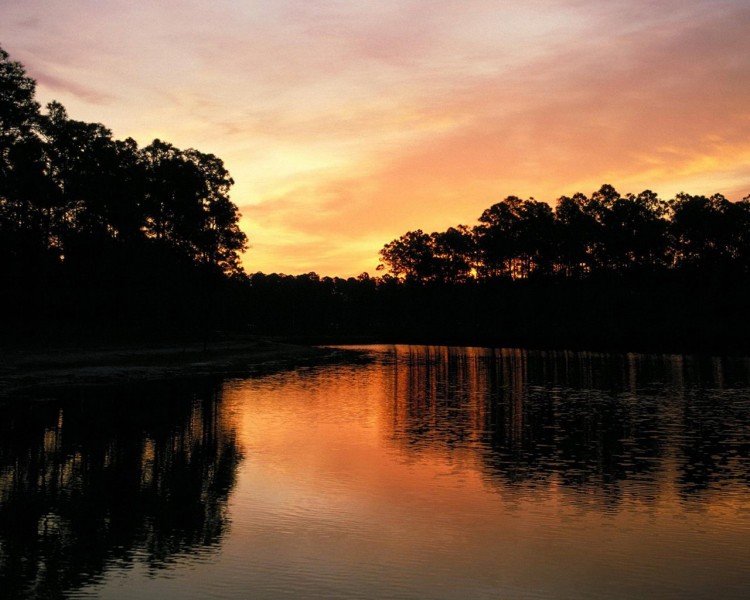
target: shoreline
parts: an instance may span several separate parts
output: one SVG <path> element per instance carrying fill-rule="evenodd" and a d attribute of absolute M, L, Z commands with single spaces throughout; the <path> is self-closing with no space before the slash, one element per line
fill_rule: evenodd
<path fill-rule="evenodd" d="M 257 338 L 242 340 L 212 342 L 204 346 L 203 342 L 123 344 L 48 347 L 43 350 L 31 347 L 0 351 L 0 402 L 12 401 L 16 398 L 38 397 L 61 388 L 98 385 L 107 386 L 142 382 L 197 378 L 213 376 L 245 376 L 265 370 L 273 370 L 320 363 L 338 359 L 348 351 Z"/>
<path fill-rule="evenodd" d="M 0 404 L 19 399 L 41 399 L 54 397 L 59 390 L 97 386 L 103 387 L 160 381 L 164 382 L 212 377 L 240 377 L 361 357 L 361 352 L 345 346 L 378 345 L 426 345 L 498 348 L 522 348 L 528 350 L 562 350 L 559 344 L 518 344 L 508 340 L 500 344 L 498 340 L 436 337 L 408 336 L 395 340 L 390 336 L 364 335 L 302 335 L 272 337 L 252 336 L 210 342 L 182 341 L 63 344 L 41 347 L 33 344 L 18 348 L 0 347 Z M 719 357 L 749 357 L 750 353 L 737 349 L 655 347 L 650 348 L 636 347 L 625 348 L 614 345 L 583 344 L 581 348 L 573 344 L 565 349 L 575 352 L 590 352 L 612 354 L 672 354 Z"/>
<path fill-rule="evenodd" d="M 581 339 L 564 342 L 554 338 L 498 338 L 494 336 L 475 336 L 407 335 L 397 336 L 372 334 L 354 335 L 341 334 L 335 335 L 302 334 L 282 336 L 287 343 L 317 346 L 401 345 L 416 345 L 521 349 L 532 351 L 554 351 L 587 352 L 607 354 L 661 354 L 708 357 L 750 357 L 750 347 L 746 344 L 688 344 L 672 341 L 659 343 L 623 340 L 609 341 Z"/>

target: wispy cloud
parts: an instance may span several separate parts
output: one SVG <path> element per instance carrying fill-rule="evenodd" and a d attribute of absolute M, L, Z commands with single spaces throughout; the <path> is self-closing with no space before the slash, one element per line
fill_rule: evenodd
<path fill-rule="evenodd" d="M 98 105 L 107 104 L 113 101 L 115 96 L 107 92 L 102 92 L 82 84 L 77 83 L 57 76 L 51 75 L 37 69 L 32 73 L 38 84 L 58 94 L 63 94 L 77 98 L 89 104 Z"/>
<path fill-rule="evenodd" d="M 530 195 L 549 200 L 578 190 L 591 191 L 606 180 L 628 192 L 650 187 L 668 196 L 681 189 L 698 192 L 722 191 L 736 197 L 750 193 L 750 102 L 750 7 L 741 0 L 543 0 L 383 1 L 287 0 L 260 2 L 177 0 L 153 3 L 28 0 L 0 5 L 0 41 L 39 79 L 40 100 L 61 99 L 74 118 L 104 122 L 121 136 L 131 135 L 145 143 L 155 136 L 222 155 L 238 183 L 233 196 L 245 215 L 243 224 L 254 244 L 247 261 L 252 269 L 355 274 L 374 265 L 379 246 L 410 228 L 438 228 L 474 220 L 488 204 L 509 194 Z"/>

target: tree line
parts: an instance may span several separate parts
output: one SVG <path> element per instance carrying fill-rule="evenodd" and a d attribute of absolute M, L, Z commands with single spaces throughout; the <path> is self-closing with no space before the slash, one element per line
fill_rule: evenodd
<path fill-rule="evenodd" d="M 219 157 L 192 149 L 183 150 L 158 139 L 141 148 L 134 139 L 116 140 L 105 125 L 72 120 L 59 102 L 50 102 L 43 111 L 36 99 L 36 82 L 26 74 L 24 67 L 0 47 L 0 277 L 7 292 L 1 302 L 6 314 L 34 318 L 80 316 L 108 310 L 143 318 L 159 305 L 163 316 L 178 311 L 185 292 L 199 292 L 198 287 L 217 287 L 232 278 L 244 276 L 239 256 L 247 247 L 246 235 L 239 229 L 239 212 L 228 196 L 233 180 Z"/>
<path fill-rule="evenodd" d="M 580 193 L 559 198 L 554 209 L 545 202 L 511 196 L 485 210 L 473 228 L 462 225 L 438 232 L 409 231 L 380 250 L 381 268 L 387 267 L 392 274 L 409 281 L 455 283 L 491 279 L 564 278 L 578 280 L 602 273 L 628 275 L 672 271 L 720 274 L 727 277 L 746 277 L 750 272 L 750 196 L 732 203 L 719 193 L 709 196 L 681 193 L 671 200 L 663 200 L 650 190 L 623 196 L 610 185 L 604 185 L 590 196 Z"/>
<path fill-rule="evenodd" d="M 366 273 L 354 278 L 321 277 L 314 273 L 295 276 L 257 273 L 249 277 L 248 299 L 254 310 L 248 319 L 257 332 L 281 334 L 308 341 L 373 341 L 555 348 L 664 351 L 750 352 L 750 325 L 745 314 L 750 301 L 750 198 L 732 203 L 721 195 L 699 196 L 682 193 L 666 202 L 650 191 L 622 196 L 610 185 L 604 185 L 589 197 L 583 194 L 560 198 L 554 208 L 545 202 L 509 197 L 484 211 L 475 227 L 459 226 L 440 232 L 411 231 L 385 245 L 380 254 L 383 276 L 371 277 Z"/>
<path fill-rule="evenodd" d="M 743 315 L 750 300 L 750 197 L 734 203 L 718 194 L 709 197 L 680 194 L 666 202 L 650 191 L 622 196 L 608 184 L 592 194 L 559 198 L 555 207 L 543 202 L 511 196 L 484 211 L 475 227 L 457 226 L 442 232 L 409 231 L 380 250 L 382 276 L 349 278 L 255 273 L 247 276 L 239 259 L 248 242 L 239 225 L 239 212 L 228 196 L 233 180 L 219 157 L 193 149 L 183 150 L 159 139 L 141 148 L 133 139 L 117 140 L 104 125 L 73 120 L 57 101 L 42 108 L 36 100 L 36 83 L 0 48 L 0 296 L 0 341 L 42 336 L 135 337 L 207 336 L 215 330 L 251 332 L 318 341 L 401 341 L 557 347 L 688 348 L 750 349 L 750 327 Z"/>

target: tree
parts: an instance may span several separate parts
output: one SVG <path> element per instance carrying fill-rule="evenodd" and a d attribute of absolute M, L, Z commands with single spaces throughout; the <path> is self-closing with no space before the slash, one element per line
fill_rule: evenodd
<path fill-rule="evenodd" d="M 36 84 L 34 80 L 27 76 L 21 64 L 10 60 L 7 53 L 0 47 L 0 274 L 4 280 L 3 287 L 13 293 L 26 286 L 33 275 L 43 273 L 49 257 L 46 251 L 48 247 L 43 208 L 54 194 L 53 186 L 46 175 L 43 143 L 39 135 L 40 112 L 38 103 L 34 100 Z"/>
<path fill-rule="evenodd" d="M 395 276 L 404 278 L 408 281 L 414 281 L 423 282 L 433 280 L 436 276 L 436 267 L 431 236 L 420 230 L 406 232 L 407 233 L 385 245 L 380 252 L 381 263 L 387 266 Z"/>
<path fill-rule="evenodd" d="M 234 182 L 221 159 L 211 154 L 205 154 L 192 149 L 185 152 L 188 158 L 197 169 L 202 181 L 203 188 L 200 197 L 202 212 L 202 217 L 199 221 L 201 226 L 196 237 L 196 248 L 199 261 L 217 266 L 226 273 L 237 274 L 242 272 L 239 255 L 247 249 L 247 237 L 239 228 L 240 214 L 236 205 L 229 199 L 229 191 Z"/>
<path fill-rule="evenodd" d="M 532 198 L 521 203 L 519 210 L 519 219 L 516 225 L 516 243 L 517 247 L 516 266 L 517 276 L 524 278 L 534 275 L 545 275 L 552 272 L 555 259 L 555 227 L 553 211 L 549 204 L 537 201 Z"/>
<path fill-rule="evenodd" d="M 133 139 L 115 140 L 105 125 L 72 120 L 59 102 L 51 102 L 43 114 L 34 98 L 35 82 L 0 48 L 0 279 L 6 292 L 1 298 L 6 314 L 23 313 L 36 323 L 44 313 L 67 314 L 71 319 L 115 315 L 117 320 L 127 311 L 159 319 L 166 307 L 180 303 L 186 314 L 193 307 L 206 313 L 244 276 L 239 256 L 247 247 L 246 235 L 239 229 L 239 212 L 228 196 L 233 181 L 220 158 L 191 149 L 184 151 L 158 139 L 141 150 Z"/>
<path fill-rule="evenodd" d="M 518 252 L 517 241 L 517 224 L 520 219 L 520 211 L 522 200 L 515 196 L 510 196 L 501 202 L 495 204 L 485 210 L 479 218 L 480 225 L 476 227 L 474 231 L 480 256 L 480 263 L 479 272 L 484 277 L 513 276 L 513 261 Z"/>
<path fill-rule="evenodd" d="M 591 272 L 596 267 L 596 258 L 595 254 L 597 242 L 600 238 L 600 226 L 595 216 L 589 208 L 590 201 L 584 194 L 578 193 L 571 197 L 563 196 L 558 199 L 554 215 L 556 227 L 556 256 L 557 270 L 567 277 L 580 278 Z"/>
<path fill-rule="evenodd" d="M 145 174 L 145 192 L 144 203 L 145 221 L 144 230 L 147 236 L 161 242 L 165 242 L 182 253 L 195 263 L 215 266 L 225 273 L 234 274 L 241 272 L 239 254 L 247 248 L 247 238 L 239 228 L 239 213 L 236 206 L 230 201 L 228 193 L 234 182 L 220 159 L 210 154 L 205 154 L 193 149 L 182 151 L 165 142 L 156 140 L 139 153 Z"/>
<path fill-rule="evenodd" d="M 746 276 L 750 275 L 750 195 L 741 200 L 730 205 L 728 218 L 733 227 L 732 245 L 730 251 L 736 267 L 738 276 Z"/>
<path fill-rule="evenodd" d="M 670 203 L 669 208 L 671 215 L 670 232 L 676 266 L 692 269 L 705 270 L 723 268 L 732 256 L 733 237 L 732 208 L 728 200 L 718 193 L 710 197 L 702 196 L 695 196 L 680 192 Z"/>
<path fill-rule="evenodd" d="M 653 192 L 647 190 L 637 195 L 629 194 L 622 196 L 610 185 L 605 184 L 589 198 L 579 193 L 571 197 L 560 197 L 555 213 L 558 235 L 558 258 L 559 270 L 567 276 L 578 277 L 596 271 L 622 272 L 635 268 L 651 268 L 663 265 L 667 245 L 666 236 L 666 204 Z"/>
<path fill-rule="evenodd" d="M 27 77 L 21 64 L 10 60 L 7 52 L 0 47 L 0 231 L 6 234 L 25 228 L 30 217 L 30 208 L 27 192 L 34 186 L 30 184 L 39 162 L 39 146 L 36 131 L 39 120 L 39 106 L 34 99 L 36 85 L 34 80 Z"/>
<path fill-rule="evenodd" d="M 122 223 L 113 224 L 113 217 L 117 212 L 118 199 L 128 204 L 128 214 L 137 213 L 137 197 L 122 198 L 123 192 L 127 190 L 127 185 L 120 173 L 120 166 L 124 160 L 123 146 L 118 146 L 112 138 L 111 131 L 100 124 L 82 122 L 70 119 L 64 107 L 55 101 L 47 106 L 48 113 L 44 119 L 42 128 L 46 141 L 46 151 L 49 174 L 60 192 L 57 206 L 49 207 L 54 213 L 52 220 L 62 236 L 68 239 L 77 237 L 96 238 L 112 238 L 121 234 Z"/>
<path fill-rule="evenodd" d="M 485 277 L 508 276 L 514 278 L 526 278 L 533 274 L 550 272 L 554 259 L 554 219 L 551 207 L 546 203 L 537 201 L 533 199 L 523 200 L 515 196 L 511 196 L 484 211 L 479 219 L 480 225 L 475 228 L 475 233 L 480 256 L 479 273 Z"/>
<path fill-rule="evenodd" d="M 35 100 L 36 82 L 31 78 L 27 76 L 23 67 L 19 62 L 11 61 L 7 52 L 0 47 L 0 150 L 4 151 L 17 140 L 33 135 L 38 123 L 40 107 Z"/>
<path fill-rule="evenodd" d="M 461 225 L 454 227 L 450 227 L 444 232 L 433 232 L 430 236 L 430 243 L 432 251 L 432 263 L 434 271 L 432 275 L 436 280 L 446 283 L 457 283 L 464 282 L 473 277 L 476 272 L 477 261 L 475 240 L 471 230 L 465 226 Z"/>
<path fill-rule="evenodd" d="M 663 218 L 666 208 L 665 204 L 649 189 L 637 195 L 628 194 L 624 197 L 618 195 L 610 201 L 602 203 L 601 220 L 602 229 L 601 262 L 606 269 L 621 272 L 634 268 L 640 269 L 657 267 L 665 260 L 666 242 L 666 223 Z"/>

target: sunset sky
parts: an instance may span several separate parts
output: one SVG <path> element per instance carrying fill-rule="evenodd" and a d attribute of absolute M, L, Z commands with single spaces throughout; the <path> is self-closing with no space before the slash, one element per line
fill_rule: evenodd
<path fill-rule="evenodd" d="M 346 276 L 376 270 L 378 249 L 409 229 L 439 230 L 461 223 L 473 225 L 483 209 L 511 194 L 554 202 L 559 195 L 593 191 L 608 182 L 624 193 L 652 189 L 667 199 L 682 190 L 692 193 L 722 192 L 733 201 L 750 194 L 750 5 L 747 0 L 213 0 L 131 0 L 0 0 L 0 45 L 38 81 L 38 101 L 60 100 L 74 119 L 105 123 L 118 138 L 134 137 L 142 146 L 157 138 L 221 156 L 236 181 L 231 197 L 243 214 L 241 225 L 252 245 L 244 259 L 246 270 Z"/>

